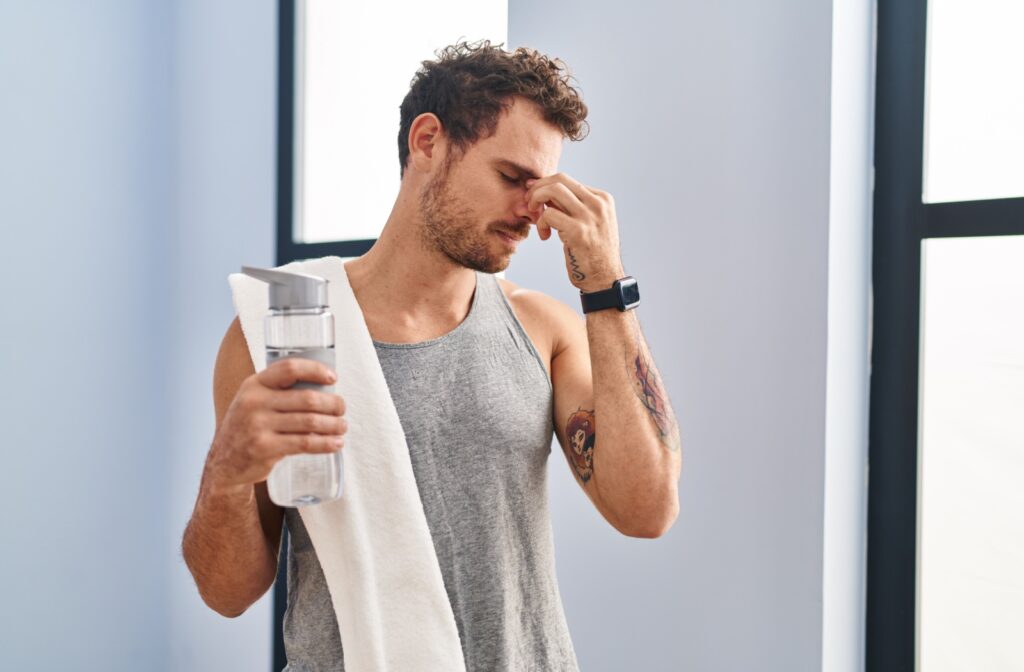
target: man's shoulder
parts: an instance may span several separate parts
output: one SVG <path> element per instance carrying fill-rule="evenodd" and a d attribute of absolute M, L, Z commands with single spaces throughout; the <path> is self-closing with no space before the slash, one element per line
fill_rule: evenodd
<path fill-rule="evenodd" d="M 565 303 L 538 290 L 526 288 L 503 278 L 496 278 L 505 295 L 517 310 L 521 307 L 525 310 L 537 313 L 539 317 L 547 314 L 551 317 L 563 319 L 571 315 L 578 317 L 577 313 Z"/>
<path fill-rule="evenodd" d="M 579 313 L 565 303 L 541 291 L 525 288 L 502 278 L 497 278 L 500 286 L 521 321 L 528 321 L 536 329 L 555 343 L 570 329 L 578 329 L 582 327 L 583 320 Z"/>

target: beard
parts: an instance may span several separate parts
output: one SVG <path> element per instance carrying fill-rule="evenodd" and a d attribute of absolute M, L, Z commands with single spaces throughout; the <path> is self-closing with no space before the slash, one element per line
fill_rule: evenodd
<path fill-rule="evenodd" d="M 529 232 L 529 225 L 518 224 L 496 221 L 481 231 L 476 214 L 470 206 L 459 199 L 451 188 L 449 177 L 452 160 L 447 160 L 439 173 L 424 188 L 419 200 L 419 213 L 423 221 L 421 232 L 422 242 L 426 248 L 440 252 L 457 265 L 490 274 L 502 271 L 508 267 L 511 257 L 509 253 L 500 254 L 493 252 L 491 238 L 493 231 L 503 230 L 523 238 Z"/>

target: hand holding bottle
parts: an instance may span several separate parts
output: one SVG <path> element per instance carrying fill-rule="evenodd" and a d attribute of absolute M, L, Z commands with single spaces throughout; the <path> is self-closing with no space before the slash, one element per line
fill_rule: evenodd
<path fill-rule="evenodd" d="M 315 454 L 336 452 L 342 448 L 347 427 L 344 400 L 338 395 L 314 389 L 290 389 L 298 380 L 330 386 L 335 382 L 334 372 L 320 362 L 299 357 L 289 357 L 275 361 L 261 371 L 244 380 L 228 409 L 213 442 L 207 461 L 207 471 L 211 489 L 227 491 L 244 488 L 267 479 L 275 464 L 283 457 L 295 454 Z"/>

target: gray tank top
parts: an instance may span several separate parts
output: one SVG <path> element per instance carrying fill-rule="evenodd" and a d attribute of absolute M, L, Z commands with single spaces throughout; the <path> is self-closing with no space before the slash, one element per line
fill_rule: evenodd
<path fill-rule="evenodd" d="M 452 606 L 468 672 L 577 672 L 578 666 L 557 586 L 546 476 L 553 432 L 553 391 L 544 365 L 493 275 L 477 272 L 476 289 L 467 319 L 444 336 L 413 344 L 373 343 L 407 440 L 415 477 L 449 600 Z M 284 509 L 291 542 L 288 551 L 287 605 L 283 631 L 289 672 L 332 672 L 344 670 L 342 642 L 322 570 L 297 510 Z"/>

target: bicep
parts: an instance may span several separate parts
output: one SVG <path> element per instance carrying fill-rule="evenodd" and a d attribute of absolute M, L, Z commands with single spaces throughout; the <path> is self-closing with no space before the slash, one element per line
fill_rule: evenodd
<path fill-rule="evenodd" d="M 243 382 L 256 373 L 237 315 L 224 335 L 216 360 L 213 383 L 213 390 L 216 420 L 216 430 L 220 429 L 223 419 Z M 276 560 L 280 544 L 283 521 L 283 509 L 270 500 L 265 481 L 254 484 L 261 525 L 269 548 L 273 551 Z"/>
<path fill-rule="evenodd" d="M 225 415 L 243 382 L 256 372 L 237 316 L 230 325 L 222 340 L 216 359 L 213 381 L 213 391 L 216 420 L 216 430 L 219 430 Z"/>
<path fill-rule="evenodd" d="M 597 487 L 594 466 L 594 452 L 597 434 L 591 364 L 585 324 L 580 317 L 566 307 L 571 315 L 566 315 L 560 330 L 559 349 L 552 361 L 552 382 L 554 390 L 554 423 L 556 434 L 572 474 L 589 498 L 597 505 Z"/>

